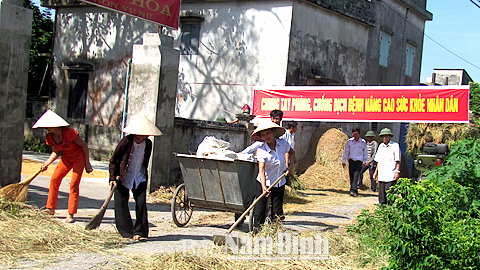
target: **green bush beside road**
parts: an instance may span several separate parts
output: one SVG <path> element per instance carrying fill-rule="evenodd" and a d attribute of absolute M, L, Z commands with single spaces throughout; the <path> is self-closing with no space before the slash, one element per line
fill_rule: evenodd
<path fill-rule="evenodd" d="M 397 185 L 391 189 L 388 196 L 392 204 L 384 207 L 379 206 L 372 212 L 365 211 L 357 217 L 359 223 L 349 228 L 350 232 L 357 234 L 365 249 L 371 249 L 372 259 L 383 254 L 388 254 L 388 269 L 480 269 L 480 140 L 467 139 L 458 142 L 452 147 L 450 155 L 445 159 L 445 166 L 439 167 L 428 173 L 426 180 L 419 183 L 413 183 L 408 179 L 400 179 Z"/>

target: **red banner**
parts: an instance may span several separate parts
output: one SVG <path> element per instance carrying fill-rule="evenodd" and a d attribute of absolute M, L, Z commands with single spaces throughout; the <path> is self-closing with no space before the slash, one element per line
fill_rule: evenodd
<path fill-rule="evenodd" d="M 469 122 L 469 86 L 361 86 L 357 87 L 313 86 L 305 86 L 299 87 L 285 86 L 283 87 L 254 87 L 253 114 L 258 117 L 267 118 L 272 110 L 278 109 L 283 111 L 285 120 L 315 121 L 388 122 Z"/>
<path fill-rule="evenodd" d="M 117 12 L 137 17 L 150 22 L 176 29 L 178 28 L 179 20 L 180 6 L 181 0 L 81 0 L 81 1 Z"/>

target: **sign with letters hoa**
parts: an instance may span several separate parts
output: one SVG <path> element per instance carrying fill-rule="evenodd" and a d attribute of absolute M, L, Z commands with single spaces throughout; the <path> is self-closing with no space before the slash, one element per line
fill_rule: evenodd
<path fill-rule="evenodd" d="M 283 119 L 287 120 L 314 121 L 383 122 L 418 122 L 427 123 L 431 122 L 444 123 L 469 123 L 469 85 L 450 85 L 448 86 L 297 86 L 267 87 L 254 87 L 254 94 L 252 114 L 262 118 L 269 118 L 270 111 L 278 109 L 283 111 Z"/>
<path fill-rule="evenodd" d="M 181 0 L 81 0 L 81 1 L 117 12 L 137 17 L 150 22 L 172 28 L 178 29 L 180 8 Z"/>

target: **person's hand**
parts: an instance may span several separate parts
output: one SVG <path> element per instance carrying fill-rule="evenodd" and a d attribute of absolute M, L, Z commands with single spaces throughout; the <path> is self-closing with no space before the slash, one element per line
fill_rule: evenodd
<path fill-rule="evenodd" d="M 342 163 L 343 168 L 345 168 L 346 164 L 347 163 Z"/>
<path fill-rule="evenodd" d="M 376 172 L 373 174 L 373 177 L 376 181 L 377 179 L 378 173 Z"/>
<path fill-rule="evenodd" d="M 40 170 L 43 172 L 47 170 L 49 165 L 48 165 L 44 163 L 44 165 L 43 163 L 40 167 Z"/>
<path fill-rule="evenodd" d="M 396 171 L 395 176 L 395 181 L 397 181 L 399 179 L 400 173 L 399 171 Z"/>
<path fill-rule="evenodd" d="M 116 189 L 117 185 L 116 181 L 110 181 L 109 183 L 111 188 L 114 188 L 115 187 Z"/>
<path fill-rule="evenodd" d="M 85 171 L 88 173 L 90 173 L 94 170 L 93 169 L 90 163 L 88 163 L 90 162 L 86 163 L 85 167 Z"/>
<path fill-rule="evenodd" d="M 268 197 L 271 191 L 269 191 L 267 187 L 265 186 L 267 185 L 262 185 L 262 193 L 265 193 L 265 197 Z"/>
<path fill-rule="evenodd" d="M 290 170 L 288 167 L 284 172 L 285 176 L 289 175 L 290 171 Z"/>
<path fill-rule="evenodd" d="M 370 164 L 370 162 L 366 162 L 366 164 L 364 165 L 369 166 Z"/>

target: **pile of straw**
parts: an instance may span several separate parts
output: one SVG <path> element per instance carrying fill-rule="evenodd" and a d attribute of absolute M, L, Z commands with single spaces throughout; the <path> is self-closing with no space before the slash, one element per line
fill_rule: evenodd
<path fill-rule="evenodd" d="M 309 167 L 315 163 L 316 157 L 315 159 L 316 154 L 316 151 L 319 140 L 324 133 L 328 130 L 332 128 L 333 128 L 333 126 L 326 124 L 324 125 L 320 125 L 312 136 L 310 140 L 310 146 L 308 151 L 306 155 L 294 165 L 294 167 L 293 171 L 294 171 L 299 174 L 303 174 Z"/>
<path fill-rule="evenodd" d="M 427 142 L 432 142 L 442 144 L 448 144 L 450 145 L 457 141 L 470 137 L 477 138 L 479 135 L 479 129 L 477 126 L 473 125 L 458 123 L 447 123 L 443 124 L 437 123 L 410 123 L 408 127 L 406 138 L 406 142 L 408 146 L 408 152 L 413 153 L 420 152 L 423 144 Z"/>
<path fill-rule="evenodd" d="M 161 187 L 153 192 L 154 193 L 149 194 L 150 202 L 159 204 L 163 204 L 170 205 L 175 191 L 176 190 L 176 186 L 171 186 L 167 187 L 165 186 L 161 186 Z"/>
<path fill-rule="evenodd" d="M 311 148 L 315 149 L 315 162 L 306 169 L 305 173 L 299 177 L 300 181 L 305 184 L 308 188 L 319 188 L 326 189 L 330 188 L 339 189 L 349 189 L 349 183 L 348 166 L 345 168 L 342 167 L 342 158 L 348 136 L 338 129 L 334 128 L 330 128 L 322 134 L 316 145 L 311 145 Z M 325 127 L 320 126 L 316 133 L 320 133 Z M 299 163 L 306 162 L 303 158 Z M 305 165 L 299 165 L 299 167 L 303 167 Z"/>
<path fill-rule="evenodd" d="M 117 234 L 98 231 L 86 231 L 78 226 L 66 223 L 62 220 L 41 213 L 37 208 L 20 203 L 8 203 L 0 200 L 0 263 L 11 264 L 20 259 L 37 260 L 47 260 L 51 261 L 53 257 L 61 257 L 83 251 L 89 251 L 97 253 L 105 252 L 108 248 L 119 247 L 123 239 Z"/>

